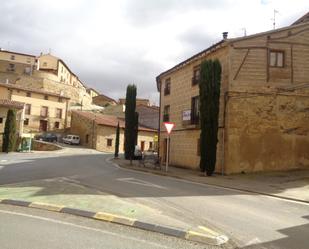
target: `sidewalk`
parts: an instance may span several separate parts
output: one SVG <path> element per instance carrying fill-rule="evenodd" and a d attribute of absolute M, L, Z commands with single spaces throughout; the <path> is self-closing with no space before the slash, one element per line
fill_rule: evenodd
<path fill-rule="evenodd" d="M 213 230 L 203 227 L 196 227 L 183 221 L 171 217 L 163 214 L 160 210 L 141 204 L 127 198 L 120 198 L 114 195 L 93 189 L 83 185 L 76 180 L 64 177 L 31 181 L 14 184 L 0 185 L 0 203 L 30 207 L 71 214 L 115 223 L 130 226 L 141 229 L 165 234 L 197 242 L 200 242 L 215 246 L 222 245 L 220 248 L 232 248 L 234 244 L 226 243 L 229 238 Z"/>
<path fill-rule="evenodd" d="M 130 161 L 122 159 L 114 159 L 115 163 L 122 167 L 151 173 L 166 176 L 178 178 L 194 182 L 213 185 L 246 191 L 261 194 L 269 195 L 286 199 L 305 202 L 309 202 L 309 170 L 279 171 L 281 172 L 265 172 L 246 174 L 241 174 L 224 176 L 216 174 L 210 177 L 204 176 L 204 174 L 196 170 L 185 169 L 169 166 L 168 172 L 165 172 L 165 166 L 162 166 L 161 170 L 158 168 L 154 169 L 152 164 L 146 164 L 146 167 L 139 165 L 138 161 L 133 161 L 133 165 L 130 165 Z"/>

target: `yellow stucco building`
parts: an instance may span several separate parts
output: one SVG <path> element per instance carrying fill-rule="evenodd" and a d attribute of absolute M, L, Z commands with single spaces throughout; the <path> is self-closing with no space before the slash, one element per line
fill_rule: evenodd
<path fill-rule="evenodd" d="M 62 130 L 68 127 L 68 112 L 69 98 L 61 95 L 46 91 L 34 89 L 6 83 L 0 83 L 0 101 L 4 101 L 7 100 L 12 101 L 16 101 L 24 104 L 23 127 L 24 127 L 23 131 L 24 133 L 33 132 L 41 132 L 49 130 L 58 131 Z"/>
<path fill-rule="evenodd" d="M 298 22 L 291 26 L 262 33 L 234 39 L 228 39 L 225 32 L 223 40 L 219 42 L 162 73 L 157 78 L 157 86 L 160 93 L 160 158 L 165 162 L 166 154 L 167 133 L 162 122 L 167 121 L 176 123 L 171 135 L 170 145 L 170 164 L 195 169 L 199 168 L 200 156 L 199 139 L 200 135 L 199 122 L 199 93 L 200 65 L 203 60 L 218 58 L 222 66 L 222 72 L 217 155 L 216 172 L 226 174 L 246 172 L 266 171 L 309 168 L 309 22 Z"/>

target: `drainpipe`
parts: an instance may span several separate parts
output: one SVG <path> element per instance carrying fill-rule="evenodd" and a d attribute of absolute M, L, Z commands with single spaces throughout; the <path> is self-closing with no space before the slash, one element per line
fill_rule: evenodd
<path fill-rule="evenodd" d="M 227 109 L 226 111 L 228 101 L 229 99 L 228 92 L 227 90 L 224 94 L 224 105 L 223 122 L 223 126 L 222 143 L 222 162 L 221 174 L 224 175 L 225 167 L 224 168 L 225 160 L 225 138 L 226 122 L 226 115 Z"/>

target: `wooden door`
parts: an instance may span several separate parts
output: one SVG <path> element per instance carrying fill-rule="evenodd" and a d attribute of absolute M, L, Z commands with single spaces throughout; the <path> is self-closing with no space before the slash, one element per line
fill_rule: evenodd
<path fill-rule="evenodd" d="M 47 121 L 45 120 L 40 120 L 40 125 L 39 130 L 44 132 L 47 131 Z"/>

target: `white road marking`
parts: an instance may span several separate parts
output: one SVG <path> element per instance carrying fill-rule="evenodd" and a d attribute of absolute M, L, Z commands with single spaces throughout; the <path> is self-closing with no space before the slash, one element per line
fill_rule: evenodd
<path fill-rule="evenodd" d="M 79 225 L 72 223 L 62 221 L 44 217 L 33 215 L 21 213 L 10 211 L 0 210 L 0 213 L 4 213 L 6 214 L 13 215 L 22 216 L 34 219 L 38 219 L 41 220 L 55 223 L 59 224 L 66 225 L 74 227 L 92 231 L 98 232 L 109 235 L 114 236 L 118 239 L 121 238 L 134 241 L 152 245 L 163 248 L 167 248 L 168 249 L 173 247 L 171 247 L 163 246 L 154 242 L 151 242 L 141 239 L 134 238 L 117 233 L 115 233 L 108 231 L 85 226 Z"/>
<path fill-rule="evenodd" d="M 207 186 L 218 189 L 224 189 L 228 191 L 242 193 L 248 195 L 255 195 L 262 196 L 266 198 L 278 200 L 293 203 L 309 206 L 309 203 L 302 202 L 300 201 L 285 199 L 279 197 L 267 195 L 256 193 L 250 192 L 243 190 L 238 189 L 234 189 L 227 187 L 209 184 L 205 183 L 201 183 L 195 182 L 188 180 L 176 178 L 171 176 L 166 176 L 165 174 L 164 179 L 167 178 L 174 181 L 182 182 L 186 183 L 205 187 L 206 186 Z M 139 171 L 132 169 L 124 168 L 117 165 L 116 167 L 121 170 L 125 171 L 134 172 L 135 174 L 139 174 L 150 175 L 154 177 L 158 177 L 162 178 L 162 176 L 156 175 L 152 173 L 147 172 Z M 109 158 L 105 161 L 113 165 L 116 164 L 111 162 L 112 158 L 111 157 Z"/>
<path fill-rule="evenodd" d="M 134 184 L 141 185 L 154 188 L 166 189 L 168 188 L 158 185 L 154 184 L 150 182 L 134 178 L 117 178 L 116 180 L 125 182 Z"/>

